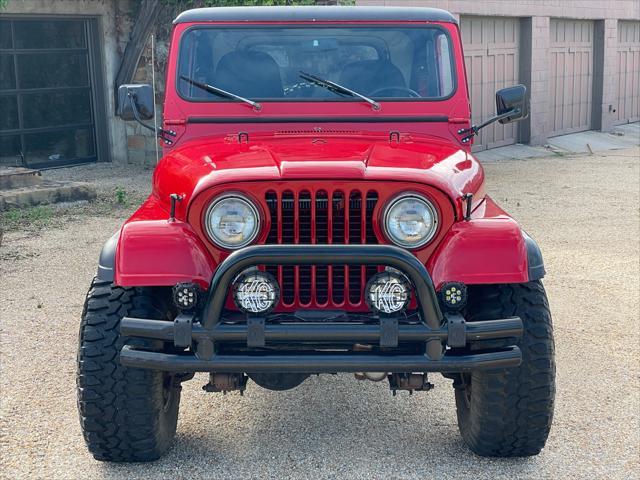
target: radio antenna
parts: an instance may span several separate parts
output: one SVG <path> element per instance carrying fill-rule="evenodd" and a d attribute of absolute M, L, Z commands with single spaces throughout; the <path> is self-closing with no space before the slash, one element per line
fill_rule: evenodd
<path fill-rule="evenodd" d="M 155 105 L 156 99 L 156 93 L 155 70 L 155 35 L 151 33 L 151 52 L 152 74 L 152 83 L 153 101 Z M 155 138 L 156 161 L 156 165 L 158 164 L 160 156 L 159 151 L 159 139 Z M 154 123 L 155 131 L 158 132 L 157 115 L 157 109 L 154 105 Z"/>

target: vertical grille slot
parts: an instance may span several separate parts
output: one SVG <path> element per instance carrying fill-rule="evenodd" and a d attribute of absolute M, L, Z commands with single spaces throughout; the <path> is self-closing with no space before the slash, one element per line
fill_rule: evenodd
<path fill-rule="evenodd" d="M 282 236 L 282 244 L 295 244 L 295 231 L 296 225 L 294 208 L 295 206 L 295 198 L 293 192 L 289 191 L 285 191 L 282 195 L 281 206 L 282 204 L 282 218 L 281 222 Z M 285 305 L 292 305 L 295 301 L 295 268 L 291 266 L 282 267 L 282 300 Z"/>
<path fill-rule="evenodd" d="M 268 191 L 265 195 L 265 199 L 271 222 L 266 241 L 267 244 L 278 244 L 278 225 L 280 224 L 280 220 L 278 216 L 278 196 L 276 192 L 272 191 Z M 275 266 L 268 266 L 264 269 L 280 281 L 278 273 L 279 267 Z"/>
<path fill-rule="evenodd" d="M 362 219 L 362 194 L 358 191 L 352 191 L 349 198 L 349 244 L 359 244 L 363 243 L 362 232 L 363 232 Z M 347 267 L 348 275 L 348 285 L 349 299 L 350 303 L 355 304 L 359 303 L 361 295 L 362 285 L 362 267 L 351 266 Z"/>
<path fill-rule="evenodd" d="M 265 194 L 266 208 L 271 218 L 266 244 L 378 244 L 373 227 L 373 214 L 378 201 L 378 192 L 361 190 L 345 191 L 329 189 L 314 191 L 293 188 L 279 192 L 271 190 Z M 322 306 L 329 305 L 339 307 L 345 304 L 359 306 L 363 303 L 362 292 L 367 280 L 377 272 L 378 268 L 374 266 L 316 266 L 302 265 L 297 267 L 289 266 L 270 266 L 265 269 L 277 277 L 281 287 L 282 306 L 287 307 L 313 305 Z"/>
<path fill-rule="evenodd" d="M 303 191 L 299 194 L 298 207 L 298 212 L 297 216 L 298 220 L 297 225 L 299 229 L 298 234 L 298 240 L 300 244 L 312 244 L 312 201 L 311 194 L 307 191 Z M 297 267 L 299 271 L 299 278 L 298 282 L 299 290 L 299 299 L 301 304 L 305 305 L 311 303 L 312 288 L 311 267 L 307 265 L 303 266 Z"/>
<path fill-rule="evenodd" d="M 328 221 L 329 215 L 329 198 L 326 191 L 318 191 L 316 194 L 316 214 L 315 218 L 316 230 L 316 244 L 329 244 L 329 225 Z M 329 281 L 328 270 L 328 266 L 316 266 L 316 289 L 315 294 L 317 303 L 322 305 L 328 302 Z"/>
<path fill-rule="evenodd" d="M 332 204 L 332 237 L 330 243 L 337 244 L 345 244 L 345 221 L 348 217 L 345 214 L 345 197 L 342 192 L 338 191 L 333 193 Z M 342 304 L 345 299 L 345 271 L 346 267 L 340 266 L 331 266 L 332 274 L 332 301 L 336 304 Z"/>
<path fill-rule="evenodd" d="M 368 191 L 366 197 L 366 202 L 365 221 L 366 225 L 365 230 L 365 244 L 379 244 L 373 228 L 373 213 L 378 201 L 378 194 L 374 191 Z M 377 273 L 378 267 L 369 265 L 365 267 L 366 282 Z"/>

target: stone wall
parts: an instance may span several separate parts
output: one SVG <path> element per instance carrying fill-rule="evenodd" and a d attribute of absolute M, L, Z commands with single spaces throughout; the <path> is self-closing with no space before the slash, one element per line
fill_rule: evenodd
<path fill-rule="evenodd" d="M 157 161 L 157 151 L 156 147 L 157 141 L 153 133 L 135 122 L 126 122 L 128 161 L 132 163 L 146 165 L 155 165 Z M 165 69 L 168 46 L 168 41 L 157 37 L 154 30 L 155 52 L 155 66 L 156 116 L 159 127 L 162 121 L 162 113 L 165 84 Z M 152 41 L 150 37 L 140 59 L 132 83 L 153 84 L 153 68 L 151 50 Z M 163 155 L 161 147 L 158 145 L 159 156 Z M 151 119 L 148 124 L 154 124 Z"/>

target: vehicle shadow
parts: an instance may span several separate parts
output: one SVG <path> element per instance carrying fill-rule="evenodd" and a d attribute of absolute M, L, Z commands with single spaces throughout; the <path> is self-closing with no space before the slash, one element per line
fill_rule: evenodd
<path fill-rule="evenodd" d="M 349 375 L 312 377 L 295 390 L 284 392 L 267 391 L 251 383 L 243 398 L 236 393 L 223 396 L 196 392 L 192 385 L 185 389 L 175 446 L 164 458 L 150 464 L 103 464 L 104 478 L 145 476 L 172 477 L 178 471 L 187 478 L 241 476 L 286 477 L 336 477 L 409 478 L 449 474 L 453 478 L 494 478 L 502 474 L 523 477 L 535 476 L 538 459 L 488 459 L 476 456 L 466 448 L 458 433 L 451 382 L 434 376 L 435 391 L 409 395 L 405 392 L 392 397 L 386 383 L 357 382 Z M 195 381 L 199 388 L 199 376 Z"/>

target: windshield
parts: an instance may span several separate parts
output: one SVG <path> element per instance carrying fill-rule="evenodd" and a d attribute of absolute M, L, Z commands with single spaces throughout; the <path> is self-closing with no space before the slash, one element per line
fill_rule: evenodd
<path fill-rule="evenodd" d="M 276 101 L 362 101 L 362 97 L 347 94 L 338 88 L 328 88 L 319 81 L 310 81 L 309 76 L 336 84 L 369 99 L 387 100 L 435 100 L 449 97 L 455 89 L 455 78 L 450 40 L 446 32 L 437 26 L 331 27 L 266 26 L 262 27 L 199 27 L 190 29 L 183 35 L 180 50 L 177 83 L 178 92 L 183 98 L 193 101 L 230 102 L 238 100 L 197 85 L 204 84 L 246 99 Z"/>

